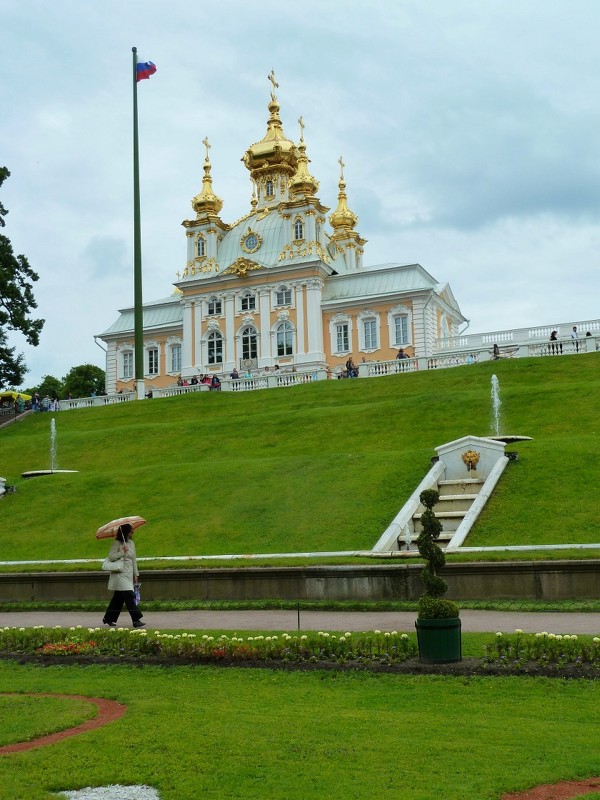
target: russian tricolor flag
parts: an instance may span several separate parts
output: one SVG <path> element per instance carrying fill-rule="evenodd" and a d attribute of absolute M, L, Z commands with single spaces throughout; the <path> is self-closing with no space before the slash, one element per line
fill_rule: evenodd
<path fill-rule="evenodd" d="M 136 81 L 139 82 L 140 80 L 147 79 L 157 71 L 156 65 L 150 61 L 145 62 L 138 62 L 136 69 Z"/>

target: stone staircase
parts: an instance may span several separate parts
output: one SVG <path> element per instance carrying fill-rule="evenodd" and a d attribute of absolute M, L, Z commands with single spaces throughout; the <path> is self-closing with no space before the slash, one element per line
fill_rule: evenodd
<path fill-rule="evenodd" d="M 443 526 L 438 541 L 439 546 L 444 549 L 470 509 L 484 483 L 484 479 L 468 478 L 453 480 L 439 480 L 436 486 L 432 487 L 438 490 L 440 497 L 439 502 L 435 505 L 433 511 Z M 410 550 L 416 550 L 416 540 L 422 529 L 421 518 L 424 508 L 420 503 L 417 510 L 413 515 L 408 527 L 412 527 Z"/>
<path fill-rule="evenodd" d="M 463 543 L 490 496 L 509 460 L 504 453 L 505 443 L 494 439 L 469 435 L 435 448 L 438 456 L 432 460 L 432 466 L 372 548 L 372 553 L 398 553 L 411 557 L 417 550 L 417 539 L 422 529 L 421 520 L 424 509 L 420 502 L 420 495 L 423 490 L 434 489 L 439 492 L 440 498 L 433 511 L 442 524 L 442 530 L 438 542 L 443 549 L 450 548 L 454 553 Z"/>

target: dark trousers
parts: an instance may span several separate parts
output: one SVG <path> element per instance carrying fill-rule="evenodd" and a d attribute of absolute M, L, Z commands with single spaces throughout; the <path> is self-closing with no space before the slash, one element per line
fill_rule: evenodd
<path fill-rule="evenodd" d="M 143 615 L 135 603 L 134 592 L 130 591 L 115 591 L 104 616 L 104 622 L 116 622 L 125 604 L 134 624 L 141 619 Z"/>

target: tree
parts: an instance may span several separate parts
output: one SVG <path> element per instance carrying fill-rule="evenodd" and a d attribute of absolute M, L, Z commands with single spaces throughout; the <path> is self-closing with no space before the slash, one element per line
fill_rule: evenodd
<path fill-rule="evenodd" d="M 13 330 L 22 333 L 29 344 L 35 346 L 39 345 L 39 336 L 45 320 L 30 317 L 31 310 L 38 307 L 32 291 L 31 283 L 37 281 L 39 277 L 31 268 L 24 255 L 15 256 L 10 240 L 5 235 L 0 235 L 0 388 L 13 385 L 21 385 L 23 378 L 27 371 L 23 355 L 16 353 L 15 349 L 8 346 L 7 330 Z M 6 167 L 0 167 L 0 188 L 10 173 Z M 5 226 L 4 218 L 8 212 L 0 202 L 0 228 Z"/>
<path fill-rule="evenodd" d="M 72 368 L 63 381 L 63 390 L 64 394 L 76 398 L 87 397 L 104 394 L 105 380 L 105 372 L 99 367 L 89 364 L 77 366 Z"/>
<path fill-rule="evenodd" d="M 42 375 L 42 382 L 37 386 L 26 389 L 26 393 L 32 395 L 37 392 L 41 398 L 45 396 L 61 398 L 63 394 L 63 385 L 62 381 L 51 375 Z"/>

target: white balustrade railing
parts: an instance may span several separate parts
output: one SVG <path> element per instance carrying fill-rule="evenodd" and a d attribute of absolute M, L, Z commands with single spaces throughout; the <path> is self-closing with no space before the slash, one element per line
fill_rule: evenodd
<path fill-rule="evenodd" d="M 548 341 L 552 332 L 556 330 L 559 339 L 568 340 L 574 327 L 578 329 L 579 341 L 585 338 L 587 331 L 591 333 L 592 337 L 600 335 L 600 319 L 594 320 L 576 321 L 551 325 L 538 326 L 474 334 L 463 333 L 457 336 L 437 339 L 436 351 L 453 351 L 463 349 L 479 349 L 487 345 L 512 343 L 519 344 L 528 344 L 532 341 Z"/>
<path fill-rule="evenodd" d="M 455 337 L 455 341 L 461 342 L 453 352 L 446 351 L 425 357 L 363 362 L 358 365 L 359 378 L 364 378 L 469 365 L 494 359 L 493 344 L 498 344 L 500 358 L 540 357 L 600 352 L 600 321 L 577 325 L 579 330 L 590 331 L 591 336 L 584 335 L 577 339 L 566 336 L 551 342 L 547 339 L 540 341 L 517 342 L 514 330 L 502 338 L 497 334 L 476 335 L 481 339 L 478 347 L 473 346 L 472 337 Z M 221 376 L 221 391 L 254 391 L 271 388 L 283 388 L 338 377 L 337 373 L 321 368 L 316 370 L 301 372 L 276 372 L 264 373 L 248 378 L 233 379 Z M 97 407 L 136 400 L 136 392 L 122 392 L 105 396 L 60 400 L 60 410 L 67 410 Z M 149 387 L 147 397 L 159 398 L 210 390 L 210 384 L 185 385 L 162 388 Z M 522 329 L 532 333 L 531 338 L 545 337 L 545 332 L 558 329 L 552 328 Z M 471 345 L 469 349 L 461 349 L 463 340 L 469 338 Z"/>

